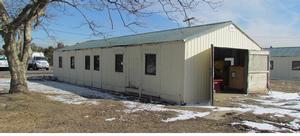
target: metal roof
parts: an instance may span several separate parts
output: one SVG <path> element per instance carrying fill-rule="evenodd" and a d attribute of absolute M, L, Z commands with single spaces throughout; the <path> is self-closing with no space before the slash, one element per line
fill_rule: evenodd
<path fill-rule="evenodd" d="M 293 57 L 300 56 L 300 47 L 279 47 L 275 48 L 269 48 L 265 50 L 269 50 L 271 55 L 271 56 L 276 57 Z"/>
<path fill-rule="evenodd" d="M 87 48 L 100 48 L 118 46 L 139 45 L 149 43 L 155 43 L 166 42 L 184 40 L 192 36 L 205 34 L 228 25 L 233 24 L 231 21 L 225 21 L 227 22 L 222 22 L 210 24 L 201 25 L 189 27 L 180 28 L 167 30 L 137 34 L 125 36 L 109 38 L 105 39 L 95 40 L 88 41 L 76 44 L 72 46 L 68 46 L 61 49 L 59 49 L 63 51 L 68 50 L 89 49 Z"/>

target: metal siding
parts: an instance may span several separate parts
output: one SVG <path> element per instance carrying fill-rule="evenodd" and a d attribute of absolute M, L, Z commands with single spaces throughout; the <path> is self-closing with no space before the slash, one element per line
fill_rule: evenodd
<path fill-rule="evenodd" d="M 292 61 L 300 61 L 300 57 L 272 57 L 269 59 L 274 61 L 274 69 L 269 71 L 271 72 L 271 79 L 289 80 L 300 80 L 300 71 L 296 70 L 292 70 Z"/>
<path fill-rule="evenodd" d="M 144 70 L 141 70 L 142 66 L 141 61 L 142 63 L 141 51 L 141 47 L 139 46 L 135 46 L 133 47 L 127 47 L 126 50 L 126 58 L 127 56 L 126 60 L 125 58 L 127 66 L 126 64 L 125 66 L 126 74 L 126 87 L 129 89 L 126 91 L 132 91 L 132 88 L 136 88 L 134 92 L 138 92 L 138 90 L 141 85 L 142 80 L 141 73 Z"/>
<path fill-rule="evenodd" d="M 148 94 L 152 94 L 155 96 L 159 96 L 160 92 L 161 84 L 161 55 L 160 50 L 161 52 L 161 46 L 155 46 L 151 45 L 153 46 L 142 46 L 142 70 L 142 88 L 144 93 Z M 145 54 L 150 54 L 148 53 L 152 54 L 156 54 L 156 75 L 146 75 L 145 72 Z"/>
<path fill-rule="evenodd" d="M 183 102 L 183 92 L 184 62 L 184 43 L 182 42 L 175 42 L 177 43 L 173 43 L 164 45 L 161 46 L 160 56 L 161 60 L 160 72 L 161 76 L 160 82 L 161 80 L 160 92 L 160 96 L 163 98 L 173 100 L 179 102 Z"/>
<path fill-rule="evenodd" d="M 102 64 L 103 72 L 102 70 L 103 77 L 102 88 L 110 90 L 121 91 L 122 93 L 125 89 L 126 85 L 125 69 L 126 65 L 127 65 L 125 60 L 124 59 L 126 58 L 125 49 L 124 47 L 118 47 L 116 48 L 108 48 L 102 49 L 102 53 L 103 53 L 102 57 L 103 65 Z M 123 54 L 123 72 L 115 72 L 115 54 Z"/>
<path fill-rule="evenodd" d="M 179 103 L 183 101 L 183 86 L 184 64 L 184 41 L 175 41 L 177 42 L 160 43 L 160 47 L 155 44 L 146 44 L 141 46 L 119 47 L 110 48 L 87 50 L 82 50 L 70 51 L 60 52 L 63 56 L 63 74 L 54 76 L 60 77 L 64 77 L 66 82 L 70 82 L 78 84 L 99 87 L 99 83 L 103 89 L 118 91 L 125 91 L 125 88 L 129 86 L 129 82 L 136 86 L 141 87 L 142 93 L 154 96 L 158 96 L 164 99 L 174 101 Z M 149 75 L 145 75 L 145 53 L 155 53 L 157 58 L 156 66 L 157 72 L 155 76 Z M 124 72 L 122 73 L 115 72 L 115 55 L 120 53 L 124 54 Z M 100 71 L 93 71 L 93 55 L 96 54 L 100 55 Z M 85 70 L 84 63 L 84 55 L 91 55 L 91 70 Z M 70 70 L 70 56 L 75 55 L 75 70 Z"/>
<path fill-rule="evenodd" d="M 84 53 L 81 59 L 84 60 L 81 62 L 83 62 L 81 66 L 83 70 L 84 84 L 86 86 L 92 86 L 92 71 L 91 67 L 92 68 L 91 64 L 92 56 L 92 50 L 90 49 L 86 50 L 82 53 Z M 90 69 L 88 70 L 85 69 L 85 56 L 90 56 Z"/>
<path fill-rule="evenodd" d="M 85 84 L 85 74 L 84 70 L 85 72 L 84 67 L 84 56 L 85 50 L 79 51 L 81 50 L 76 50 L 75 63 L 75 68 L 77 72 L 76 73 L 77 77 L 76 75 L 77 84 L 84 86 Z"/>
<path fill-rule="evenodd" d="M 58 77 L 56 78 L 60 81 L 63 81 L 63 70 L 64 66 L 63 64 L 63 68 L 59 68 L 59 57 L 63 55 L 62 52 L 56 51 L 55 51 L 53 55 L 53 73 L 55 77 Z"/>
<path fill-rule="evenodd" d="M 161 43 L 159 47 L 155 44 L 148 44 L 140 46 L 126 47 L 127 59 L 126 63 L 127 63 L 126 67 L 127 71 L 127 86 L 129 86 L 129 83 L 135 86 L 141 86 L 142 93 L 163 98 L 168 100 L 175 101 L 179 103 L 183 100 L 182 96 L 183 86 L 183 72 L 184 64 L 183 66 L 184 58 L 184 49 L 183 42 L 172 42 L 170 43 Z M 145 54 L 152 53 L 156 54 L 157 59 L 156 66 L 156 75 L 145 75 Z M 133 89 L 126 89 L 129 91 L 139 92 L 138 88 L 135 90 Z"/>
<path fill-rule="evenodd" d="M 191 39 L 186 41 L 185 47 L 184 82 L 184 101 L 187 103 L 195 103 L 208 104 L 210 97 L 210 73 L 210 67 L 211 53 L 210 46 L 212 43 L 215 47 L 232 48 L 238 49 L 257 50 L 261 50 L 261 48 L 240 31 L 232 25 L 227 26 L 214 31 L 202 36 Z"/>
<path fill-rule="evenodd" d="M 91 55 L 91 71 L 92 75 L 91 73 L 92 80 L 91 78 L 92 82 L 91 80 L 92 83 L 91 83 L 93 87 L 100 88 L 102 88 L 102 70 L 103 72 L 102 67 L 102 55 L 101 51 L 103 51 L 99 48 L 95 49 L 93 49 Z M 100 59 L 100 63 L 99 70 L 100 71 L 94 70 L 94 57 L 95 55 L 99 55 Z"/>
<path fill-rule="evenodd" d="M 66 65 L 68 68 L 66 69 L 64 69 L 64 81 L 69 82 L 70 82 L 70 70 L 71 72 L 70 65 L 70 53 L 72 52 L 65 52 L 64 56 L 65 60 L 64 58 L 65 61 L 64 61 Z"/>
<path fill-rule="evenodd" d="M 69 82 L 72 83 L 76 84 L 77 80 L 76 75 L 77 72 L 78 74 L 78 68 L 81 66 L 77 64 L 79 63 L 77 62 L 81 62 L 77 59 L 79 59 L 76 55 L 76 51 L 70 51 L 69 54 L 70 56 L 74 56 L 75 58 L 75 69 L 70 69 L 68 77 L 69 77 Z"/>

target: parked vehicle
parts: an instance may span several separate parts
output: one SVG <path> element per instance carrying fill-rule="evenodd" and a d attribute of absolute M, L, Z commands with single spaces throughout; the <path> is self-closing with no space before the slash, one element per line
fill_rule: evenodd
<path fill-rule="evenodd" d="M 4 55 L 0 55 L 0 67 L 1 71 L 3 69 L 8 69 L 9 65 L 8 64 L 7 57 Z"/>
<path fill-rule="evenodd" d="M 33 52 L 31 58 L 29 60 L 28 65 L 28 69 L 31 69 L 35 70 L 44 69 L 49 70 L 49 64 L 46 59 L 44 55 L 44 53 L 40 52 Z"/>

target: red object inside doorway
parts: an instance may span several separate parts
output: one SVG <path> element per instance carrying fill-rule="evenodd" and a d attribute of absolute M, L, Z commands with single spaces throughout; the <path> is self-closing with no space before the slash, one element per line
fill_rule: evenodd
<path fill-rule="evenodd" d="M 215 79 L 214 82 L 214 90 L 218 93 L 222 92 L 221 91 L 221 88 L 223 83 L 223 79 Z"/>

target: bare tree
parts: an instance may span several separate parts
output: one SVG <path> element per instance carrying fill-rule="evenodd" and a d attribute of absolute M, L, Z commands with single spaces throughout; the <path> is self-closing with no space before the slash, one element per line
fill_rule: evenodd
<path fill-rule="evenodd" d="M 43 23 L 52 16 L 51 11 L 54 9 L 58 11 L 64 12 L 70 7 L 76 10 L 79 15 L 81 15 L 86 24 L 92 31 L 94 35 L 102 34 L 100 29 L 101 24 L 96 23 L 94 20 L 89 18 L 85 12 L 86 10 L 90 10 L 107 14 L 112 28 L 114 28 L 114 22 L 112 13 L 116 13 L 124 26 L 132 30 L 132 27 L 140 25 L 138 18 L 142 16 L 147 16 L 155 13 L 164 14 L 172 20 L 176 20 L 169 14 L 175 13 L 184 16 L 185 20 L 190 20 L 186 12 L 197 6 L 200 2 L 208 4 L 209 6 L 213 6 L 221 0 L 146 0 L 0 0 L 0 34 L 4 42 L 3 46 L 5 54 L 8 58 L 9 67 L 11 78 L 9 93 L 28 91 L 26 76 L 26 72 L 28 59 L 31 53 L 32 30 L 40 28 L 47 30 L 47 28 Z M 126 20 L 126 15 L 135 18 L 132 20 Z M 158 6 L 162 9 L 153 8 Z M 50 8 L 52 8 L 52 10 L 46 10 Z"/>

